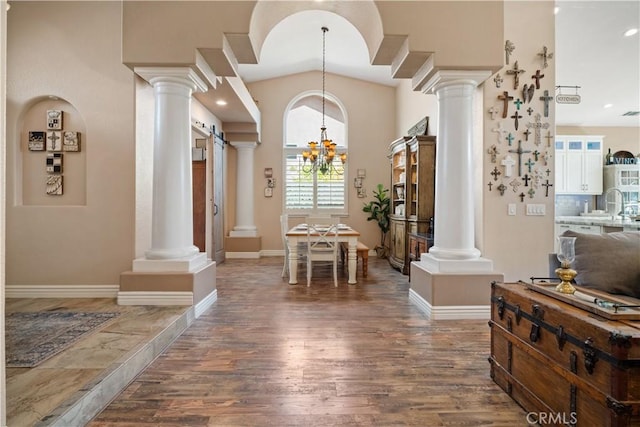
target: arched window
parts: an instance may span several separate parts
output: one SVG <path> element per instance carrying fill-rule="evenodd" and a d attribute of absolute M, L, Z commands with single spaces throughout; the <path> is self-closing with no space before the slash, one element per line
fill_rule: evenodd
<path fill-rule="evenodd" d="M 326 169 L 314 168 L 309 160 L 305 162 L 303 152 L 309 149 L 309 142 L 314 141 L 320 143 L 321 129 L 323 118 L 322 93 L 307 93 L 293 100 L 285 112 L 285 133 L 283 155 L 283 162 L 285 174 L 284 195 L 285 211 L 289 213 L 306 213 L 310 212 L 343 213 L 347 212 L 346 193 L 346 164 L 342 163 L 338 154 Z M 324 107 L 324 123 L 328 136 L 336 145 L 336 152 L 347 153 L 347 136 L 346 116 L 343 109 L 333 96 L 325 94 Z"/>

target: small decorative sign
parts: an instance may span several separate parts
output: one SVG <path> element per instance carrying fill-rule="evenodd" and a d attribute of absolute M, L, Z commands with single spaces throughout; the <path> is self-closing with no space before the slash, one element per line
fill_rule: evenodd
<path fill-rule="evenodd" d="M 63 115 L 61 110 L 47 110 L 47 129 L 52 130 L 62 130 L 62 119 Z"/>
<path fill-rule="evenodd" d="M 45 147 L 46 133 L 42 131 L 28 131 L 28 149 L 31 151 L 44 151 Z"/>
<path fill-rule="evenodd" d="M 420 136 L 427 135 L 428 131 L 429 117 L 427 116 L 421 120 L 413 126 L 407 132 L 408 136 Z"/>
<path fill-rule="evenodd" d="M 72 152 L 80 152 L 80 133 L 75 131 L 64 131 L 63 134 L 63 148 L 62 146 L 63 151 Z"/>
<path fill-rule="evenodd" d="M 581 101 L 581 96 L 576 94 L 572 95 L 567 95 L 561 94 L 563 95 L 557 95 L 556 98 L 556 102 L 560 104 L 579 104 Z"/>

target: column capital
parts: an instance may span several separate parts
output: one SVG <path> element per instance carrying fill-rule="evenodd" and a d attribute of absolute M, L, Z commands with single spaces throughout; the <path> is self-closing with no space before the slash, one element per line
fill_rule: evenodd
<path fill-rule="evenodd" d="M 489 78 L 492 74 L 492 72 L 488 70 L 437 70 L 432 76 L 420 89 L 420 91 L 426 94 L 433 94 L 438 90 L 446 86 L 457 85 L 471 85 L 475 87 L 479 85 Z"/>
<path fill-rule="evenodd" d="M 244 142 L 237 141 L 233 141 L 228 143 L 236 149 L 254 149 L 258 146 L 257 142 L 248 141 Z"/>
<path fill-rule="evenodd" d="M 194 91 L 201 92 L 206 92 L 208 88 L 207 84 L 200 78 L 194 70 L 188 67 L 135 67 L 134 72 L 153 86 L 157 83 L 162 82 L 170 82 L 183 84 L 189 87 Z"/>

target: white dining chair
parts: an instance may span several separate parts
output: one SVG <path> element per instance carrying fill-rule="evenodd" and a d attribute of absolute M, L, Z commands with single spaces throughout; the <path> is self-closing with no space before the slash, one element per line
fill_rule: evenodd
<path fill-rule="evenodd" d="M 289 219 L 287 214 L 282 214 L 280 217 L 281 233 L 284 251 L 284 263 L 282 273 L 283 278 L 289 276 L 289 263 L 290 255 L 288 243 L 287 239 L 286 234 L 289 230 Z M 306 263 L 306 253 L 307 249 L 306 242 L 299 242 L 297 247 L 298 251 L 296 262 L 305 265 Z"/>
<path fill-rule="evenodd" d="M 338 287 L 337 276 L 338 250 L 338 220 L 328 217 L 322 218 L 315 218 L 311 221 L 308 217 L 307 228 L 307 286 L 310 287 L 313 268 L 314 263 L 332 264 L 333 272 L 334 286 Z"/>

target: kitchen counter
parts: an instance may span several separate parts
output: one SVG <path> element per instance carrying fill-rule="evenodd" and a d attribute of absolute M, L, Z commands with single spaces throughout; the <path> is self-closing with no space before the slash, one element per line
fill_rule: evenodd
<path fill-rule="evenodd" d="M 629 219 L 613 219 L 604 217 L 574 216 L 557 216 L 554 221 L 558 224 L 566 224 L 589 225 L 609 227 L 620 227 L 626 230 L 633 230 L 637 231 L 640 230 L 640 221 L 633 221 Z"/>

